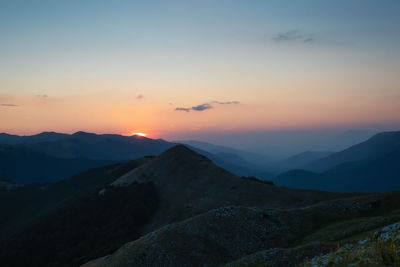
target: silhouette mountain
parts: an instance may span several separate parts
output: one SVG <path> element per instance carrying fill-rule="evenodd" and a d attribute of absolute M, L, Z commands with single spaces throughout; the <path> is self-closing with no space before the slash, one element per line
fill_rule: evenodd
<path fill-rule="evenodd" d="M 307 170 L 320 172 L 326 171 L 340 164 L 348 162 L 366 161 L 376 159 L 396 150 L 400 147 L 400 132 L 396 131 L 397 132 L 385 132 L 377 134 L 372 137 L 364 142 L 354 145 L 340 152 L 335 153 L 325 158 L 320 159 L 313 162 L 303 167 Z"/>
<path fill-rule="evenodd" d="M 22 136 L 12 135 L 4 133 L 0 133 L 0 144 L 6 144 L 11 145 L 27 143 L 36 143 L 48 141 L 53 141 L 58 140 L 64 138 L 68 136 L 67 134 L 58 133 L 54 132 L 43 132 L 41 133 L 36 135 L 28 136 Z"/>
<path fill-rule="evenodd" d="M 300 153 L 280 161 L 271 166 L 271 169 L 279 173 L 280 172 L 301 168 L 317 160 L 328 157 L 329 156 L 335 152 L 327 151 L 306 151 L 301 153 Z"/>
<path fill-rule="evenodd" d="M 123 136 L 115 134 L 97 134 L 82 132 L 78 132 L 71 135 L 51 132 L 45 132 L 40 134 L 31 136 L 19 136 L 4 134 L 0 134 L 0 146 L 9 147 L 10 158 L 11 160 L 0 163 L 0 170 L 19 183 L 46 182 L 58 180 L 80 172 L 84 170 L 98 166 L 135 159 L 150 155 L 158 155 L 176 144 L 159 139 L 152 139 L 140 136 Z M 257 166 L 242 159 L 237 154 L 227 153 L 214 153 L 196 148 L 192 148 L 199 153 L 208 157 L 212 160 L 219 166 L 225 168 L 238 175 L 245 176 L 256 176 L 265 179 L 272 178 L 271 174 Z M 7 157 L 7 150 L 3 148 L 3 157 Z M 17 166 L 22 163 L 26 168 L 22 169 Z"/>
<path fill-rule="evenodd" d="M 0 172 L 12 178 L 15 182 L 22 184 L 40 182 L 53 182 L 73 175 L 88 169 L 108 164 L 109 164 L 113 161 L 86 159 L 88 158 L 73 158 L 69 159 L 53 157 L 41 152 L 34 150 L 28 146 L 22 145 L 10 146 L 12 145 L 0 145 Z"/>
<path fill-rule="evenodd" d="M 341 152 L 336 153 L 323 159 L 314 162 L 311 169 L 317 169 L 321 170 L 329 167 L 329 170 L 319 173 L 312 172 L 307 170 L 294 170 L 278 175 L 274 181 L 278 184 L 291 187 L 333 191 L 340 192 L 380 192 L 396 190 L 400 190 L 400 180 L 398 177 L 400 170 L 400 132 L 387 132 L 379 134 L 364 142 L 351 147 Z"/>

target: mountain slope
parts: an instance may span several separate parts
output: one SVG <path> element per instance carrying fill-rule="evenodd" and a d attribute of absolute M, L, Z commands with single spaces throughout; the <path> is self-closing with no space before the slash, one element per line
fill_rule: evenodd
<path fill-rule="evenodd" d="M 84 266 L 131 266 L 133 263 L 138 266 L 219 266 L 237 258 L 269 247 L 283 247 L 287 246 L 302 234 L 302 228 L 303 218 L 284 212 L 266 211 L 250 208 L 229 206 L 216 209 L 181 222 L 176 224 L 168 225 L 131 243 L 127 243 L 111 256 L 106 257 Z"/>
<path fill-rule="evenodd" d="M 280 185 L 285 186 L 300 188 L 341 192 L 382 192 L 387 191 L 400 190 L 400 181 L 399 177 L 400 169 L 400 148 L 397 149 L 379 158 L 357 162 L 341 164 L 330 170 L 322 173 L 317 173 L 301 170 L 297 170 L 284 173 L 276 177 L 275 182 Z"/>
<path fill-rule="evenodd" d="M 304 168 L 308 170 L 321 172 L 326 171 L 340 164 L 347 162 L 351 162 L 371 160 L 381 157 L 388 153 L 392 152 L 400 147 L 400 132 L 384 132 L 375 135 L 366 141 L 355 145 L 351 147 L 340 152 L 335 153 L 325 158 L 316 161 L 311 163 Z"/>
<path fill-rule="evenodd" d="M 124 175 L 111 184 L 115 186 L 126 186 L 134 182 L 142 183 L 153 182 L 160 193 L 161 207 L 145 230 L 152 231 L 166 224 L 179 221 L 212 209 L 228 205 L 236 205 L 270 207 L 291 207 L 308 205 L 319 201 L 344 196 L 339 194 L 282 188 L 247 179 L 240 178 L 218 167 L 205 157 L 196 153 L 183 145 L 178 145 L 168 150 L 156 158 Z"/>
<path fill-rule="evenodd" d="M 267 165 L 271 163 L 271 159 L 267 155 L 263 155 L 254 153 L 233 148 L 224 146 L 217 145 L 205 142 L 198 141 L 192 140 L 186 140 L 182 141 L 173 141 L 176 143 L 187 145 L 191 147 L 200 149 L 216 155 L 221 154 L 228 154 L 232 156 L 239 157 L 241 161 L 245 161 L 259 167 Z"/>
<path fill-rule="evenodd" d="M 306 151 L 301 153 L 300 153 L 283 160 L 280 161 L 276 163 L 272 166 L 271 167 L 272 170 L 279 172 L 297 169 L 301 168 L 317 160 L 328 157 L 329 156 L 335 152 L 327 151 Z"/>
<path fill-rule="evenodd" d="M 126 244 L 114 253 L 90 262 L 84 265 L 85 267 L 126 266 L 219 266 L 256 252 L 274 248 L 278 253 L 280 248 L 286 248 L 295 247 L 304 238 L 332 223 L 332 221 L 345 221 L 351 218 L 375 213 L 379 211 L 377 204 L 383 196 L 370 195 L 357 198 L 335 200 L 297 209 L 284 210 L 253 208 L 238 206 L 221 207 L 183 221 L 165 226 L 156 231 L 148 234 L 137 240 Z M 390 219 L 362 229 L 358 228 L 352 234 L 354 235 L 380 225 L 390 223 Z M 313 250 L 308 252 L 309 256 L 318 255 L 321 251 L 317 245 Z M 270 254 L 271 261 L 281 258 L 281 253 Z M 303 259 L 300 255 L 291 254 L 287 262 L 292 258 Z M 333 248 L 334 244 L 326 246 Z M 296 266 L 296 263 L 289 266 Z M 278 266 L 288 266 L 283 264 Z"/>
<path fill-rule="evenodd" d="M 4 213 L 0 234 L 7 242 L 0 250 L 0 262 L 6 262 L 8 266 L 66 266 L 70 263 L 78 265 L 91 259 L 111 253 L 128 240 L 134 240 L 142 235 L 171 223 L 175 223 L 214 209 L 229 205 L 241 205 L 253 207 L 295 207 L 313 204 L 319 201 L 347 196 L 342 194 L 289 189 L 277 187 L 254 180 L 240 178 L 218 167 L 205 157 L 179 144 L 157 157 L 149 157 L 130 163 L 109 166 L 91 170 L 74 177 L 43 187 L 32 185 L 0 194 L 0 212 Z M 11 239 L 9 233 L 16 233 Z M 238 221 L 238 227 L 243 224 Z"/>

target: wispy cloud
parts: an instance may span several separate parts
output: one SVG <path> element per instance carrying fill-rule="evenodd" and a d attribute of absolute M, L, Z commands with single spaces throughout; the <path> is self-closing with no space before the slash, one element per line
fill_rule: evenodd
<path fill-rule="evenodd" d="M 13 104 L 3 103 L 5 104 L 0 104 L 1 106 L 10 107 L 19 107 L 19 105 Z"/>
<path fill-rule="evenodd" d="M 274 36 L 273 36 L 272 40 L 279 43 L 284 42 L 298 42 L 307 44 L 311 44 L 315 42 L 315 38 L 313 34 L 308 33 L 304 33 L 298 30 L 293 30 L 285 32 L 279 33 Z"/>
<path fill-rule="evenodd" d="M 140 99 L 139 100 L 144 98 L 144 96 L 140 94 L 136 96 L 136 99 Z"/>
<path fill-rule="evenodd" d="M 206 110 L 213 109 L 213 104 L 226 105 L 233 105 L 241 103 L 238 101 L 228 101 L 224 102 L 218 101 L 210 101 L 212 102 L 205 103 L 195 106 L 188 108 L 190 107 L 179 107 L 175 108 L 175 111 L 179 111 L 190 112 L 191 110 L 196 111 L 202 111 Z"/>
<path fill-rule="evenodd" d="M 224 105 L 236 104 L 240 104 L 240 102 L 238 101 L 229 101 L 225 102 L 217 101 L 213 101 L 212 103 Z"/>
<path fill-rule="evenodd" d="M 211 104 L 207 103 L 203 103 L 205 104 L 198 105 L 191 108 L 192 110 L 199 111 L 203 111 L 208 109 L 212 109 L 213 108 Z"/>
<path fill-rule="evenodd" d="M 175 108 L 175 111 L 181 111 L 188 112 L 192 109 L 190 108 L 186 108 L 179 107 Z"/>

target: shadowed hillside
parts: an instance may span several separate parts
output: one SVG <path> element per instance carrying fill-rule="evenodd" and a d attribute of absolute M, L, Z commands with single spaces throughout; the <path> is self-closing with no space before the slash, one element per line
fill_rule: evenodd
<path fill-rule="evenodd" d="M 262 208 L 271 207 L 299 207 L 316 203 L 320 201 L 348 196 L 342 194 L 282 188 L 252 179 L 240 178 L 218 167 L 205 157 L 179 144 L 157 157 L 149 157 L 129 163 L 109 166 L 91 170 L 76 176 L 45 187 L 32 185 L 0 194 L 1 200 L 0 210 L 5 214 L 2 228 L 4 244 L 1 250 L 0 261 L 7 262 L 9 266 L 23 265 L 28 266 L 65 266 L 65 262 L 83 263 L 91 259 L 111 253 L 125 242 L 133 240 L 147 233 L 171 223 L 175 223 L 226 205 L 239 205 Z M 10 231 L 15 234 L 10 239 Z"/>
<path fill-rule="evenodd" d="M 160 192 L 161 206 L 149 226 L 148 230 L 154 230 L 168 223 L 175 222 L 221 206 L 234 205 L 273 207 L 292 207 L 308 205 L 320 201 L 342 196 L 341 194 L 313 191 L 290 189 L 261 183 L 248 179 L 244 179 L 234 175 L 218 167 L 205 157 L 196 153 L 183 145 L 178 145 L 168 150 L 158 157 L 124 175 L 111 184 L 115 186 L 126 186 L 134 182 L 144 183 L 153 182 Z"/>
<path fill-rule="evenodd" d="M 372 195 L 353 198 L 328 201 L 302 208 L 285 210 L 254 208 L 250 208 L 239 206 L 230 206 L 218 208 L 175 224 L 168 225 L 123 246 L 111 255 L 90 262 L 84 267 L 127 266 L 196 266 L 202 265 L 218 266 L 239 260 L 227 266 L 296 266 L 304 261 L 338 246 L 340 240 L 359 235 L 388 224 L 398 221 L 400 217 L 389 213 L 394 209 L 399 208 L 400 204 L 396 203 L 381 207 L 394 197 L 399 199 L 400 195 L 398 194 L 382 196 Z M 323 243 L 313 243 L 320 239 Z"/>
<path fill-rule="evenodd" d="M 290 267 L 301 263 L 322 252 L 326 253 L 344 239 L 362 234 L 377 228 L 400 220 L 396 210 L 400 209 L 400 194 L 396 192 L 383 194 L 347 194 L 285 188 L 251 178 L 238 177 L 217 166 L 207 158 L 182 145 L 178 145 L 157 156 L 95 169 L 45 187 L 29 186 L 1 192 L 1 203 L 14 203 L 11 210 L 9 205 L 0 206 L 0 211 L 6 215 L 3 223 L 3 242 L 0 248 L 0 261 L 12 266 L 76 266 L 88 262 L 86 266 L 195 266 L 201 265 L 218 266 L 231 263 L 237 266 L 251 262 L 263 263 L 263 259 L 279 264 L 286 261 Z M 316 240 L 324 243 L 315 244 Z"/>

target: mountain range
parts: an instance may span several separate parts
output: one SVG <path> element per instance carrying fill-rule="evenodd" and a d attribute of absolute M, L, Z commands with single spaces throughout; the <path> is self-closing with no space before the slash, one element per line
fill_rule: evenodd
<path fill-rule="evenodd" d="M 271 180 L 280 185 L 291 187 L 343 192 L 380 192 L 399 187 L 397 176 L 400 141 L 400 132 L 383 132 L 372 137 L 364 142 L 352 146 L 342 151 L 337 152 L 325 151 L 307 151 L 279 161 L 273 161 L 267 156 L 197 141 L 179 141 L 194 151 L 208 158 L 214 163 L 238 176 L 253 177 L 263 180 Z M 152 155 L 158 155 L 177 144 L 159 139 L 154 139 L 138 136 L 124 136 L 112 134 L 99 135 L 90 133 L 80 132 L 70 135 L 51 132 L 45 132 L 40 134 L 31 136 L 19 136 L 0 134 L 0 172 L 19 184 L 55 182 L 88 169 L 131 160 Z"/>
<path fill-rule="evenodd" d="M 27 184 L 37 182 L 54 182 L 78 173 L 88 169 L 118 162 L 127 161 L 151 155 L 157 155 L 177 144 L 160 139 L 153 139 L 135 135 L 131 136 L 125 136 L 113 134 L 98 134 L 78 132 L 71 135 L 52 132 L 45 132 L 40 134 L 31 136 L 20 136 L 5 134 L 0 134 L 0 172 L 19 183 Z M 215 151 L 211 149 L 207 150 L 198 147 L 190 146 L 193 150 L 210 158 L 218 165 L 239 175 L 252 176 L 259 176 L 264 179 L 273 177 L 264 167 L 250 163 L 240 157 L 241 151 L 233 150 L 229 152 Z M 246 155 L 251 153 L 242 152 Z M 21 164 L 25 168 L 20 168 Z"/>

